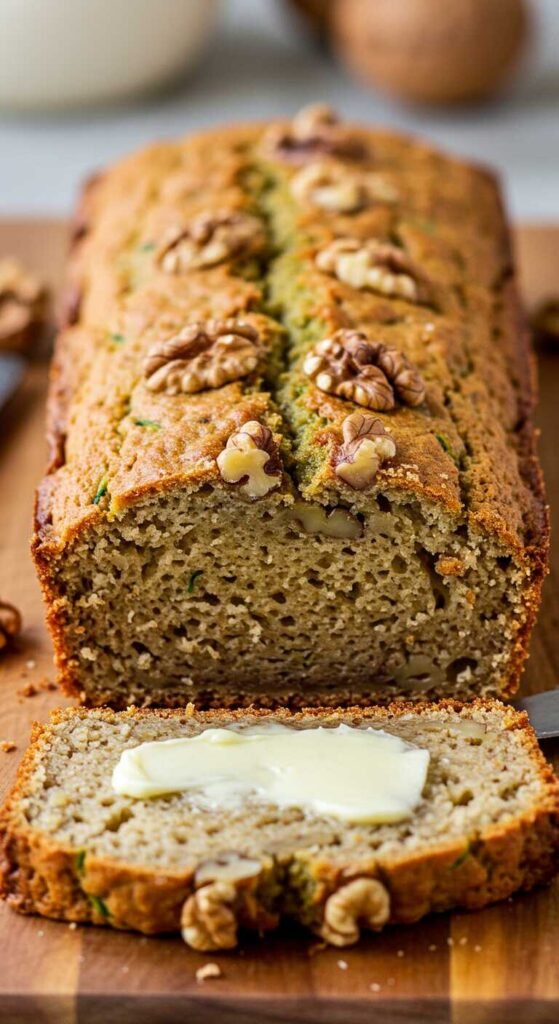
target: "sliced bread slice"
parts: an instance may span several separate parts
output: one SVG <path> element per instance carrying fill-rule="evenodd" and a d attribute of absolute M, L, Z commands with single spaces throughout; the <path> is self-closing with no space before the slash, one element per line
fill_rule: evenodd
<path fill-rule="evenodd" d="M 418 706 L 399 702 L 387 708 L 337 710 L 212 712 L 136 710 L 67 710 L 54 713 L 49 725 L 36 727 L 15 786 L 2 811 L 2 892 L 14 909 L 69 921 L 90 922 L 149 933 L 181 930 L 188 944 L 203 951 L 234 947 L 239 926 L 262 930 L 276 927 L 282 917 L 293 918 L 340 947 L 358 940 L 361 927 L 378 930 L 388 923 L 414 922 L 429 912 L 460 906 L 473 909 L 550 879 L 559 866 L 559 785 L 541 753 L 526 716 L 497 702 L 443 703 Z M 209 727 L 243 728 L 273 722 L 301 729 L 346 725 L 383 729 L 430 752 L 430 765 L 421 801 L 407 820 L 389 824 L 349 824 L 295 807 L 280 809 L 254 794 L 228 811 L 201 806 L 187 791 L 145 800 L 116 795 L 111 775 L 123 751 L 146 741 L 192 736 Z"/>

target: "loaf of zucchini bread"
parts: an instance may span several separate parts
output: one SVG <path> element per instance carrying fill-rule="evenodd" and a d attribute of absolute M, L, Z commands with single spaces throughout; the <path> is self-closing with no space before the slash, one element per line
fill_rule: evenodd
<path fill-rule="evenodd" d="M 543 758 L 526 717 L 496 702 L 413 704 L 403 702 L 386 708 L 309 711 L 215 711 L 131 709 L 125 712 L 93 709 L 57 711 L 48 726 L 36 726 L 34 740 L 21 766 L 18 781 L 0 816 L 0 891 L 15 909 L 70 921 L 90 922 L 152 933 L 180 930 L 188 944 L 203 951 L 234 947 L 239 927 L 263 931 L 276 927 L 283 917 L 298 921 L 339 947 L 356 942 L 362 929 L 381 930 L 385 924 L 414 922 L 429 912 L 460 906 L 473 909 L 550 879 L 557 869 L 559 854 L 559 785 Z M 113 771 L 124 755 L 141 745 L 198 736 L 208 729 L 272 731 L 278 727 L 289 730 L 380 730 L 429 753 L 430 761 L 418 805 L 403 821 L 351 824 L 298 805 L 280 807 L 253 792 L 224 809 L 193 791 L 139 799 L 115 791 Z"/>
<path fill-rule="evenodd" d="M 38 492 L 34 554 L 44 592 L 62 686 L 89 704 L 234 706 L 363 703 L 395 697 L 511 695 L 518 684 L 546 566 L 547 522 L 540 472 L 534 451 L 532 367 L 498 189 L 491 175 L 409 139 L 344 123 L 320 105 L 303 111 L 290 122 L 234 127 L 152 147 L 88 181 L 76 219 L 49 398 L 50 465 Z"/>

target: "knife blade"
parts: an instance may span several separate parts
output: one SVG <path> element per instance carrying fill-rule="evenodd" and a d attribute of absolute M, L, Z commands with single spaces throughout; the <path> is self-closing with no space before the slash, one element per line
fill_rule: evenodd
<path fill-rule="evenodd" d="M 559 737 L 559 689 L 554 689 L 519 699 L 513 702 L 516 709 L 526 711 L 538 739 L 547 739 Z"/>
<path fill-rule="evenodd" d="M 21 380 L 25 366 L 25 361 L 20 355 L 13 353 L 4 353 L 0 355 L 0 410 L 14 392 Z"/>

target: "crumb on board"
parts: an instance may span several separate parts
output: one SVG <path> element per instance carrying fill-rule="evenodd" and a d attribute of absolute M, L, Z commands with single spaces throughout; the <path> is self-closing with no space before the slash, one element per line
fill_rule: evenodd
<path fill-rule="evenodd" d="M 214 962 L 208 962 L 197 969 L 195 973 L 197 982 L 203 982 L 207 980 L 218 978 L 222 976 L 222 971 L 218 964 Z"/>
<path fill-rule="evenodd" d="M 47 677 L 44 677 L 35 682 L 30 682 L 26 683 L 17 690 L 17 694 L 22 697 L 33 697 L 40 691 L 51 692 L 58 689 L 57 684 Z M 21 679 L 26 679 L 26 673 L 22 673 Z"/>
<path fill-rule="evenodd" d="M 404 950 L 400 949 L 398 950 L 397 951 L 397 957 L 401 958 L 404 957 L 405 953 Z"/>
<path fill-rule="evenodd" d="M 71 930 L 73 931 L 77 930 L 78 924 L 77 926 L 77 922 L 73 922 L 75 921 L 71 922 L 70 922 L 68 926 L 70 931 Z"/>
<path fill-rule="evenodd" d="M 57 684 L 51 680 L 45 677 L 45 678 L 41 680 L 38 685 L 40 689 L 44 691 L 50 692 L 54 691 L 58 689 Z"/>
<path fill-rule="evenodd" d="M 28 659 L 25 664 L 27 669 L 31 670 L 35 668 L 37 663 L 34 659 Z"/>
<path fill-rule="evenodd" d="M 372 982 L 369 987 L 371 991 L 376 992 L 380 992 L 381 990 L 381 985 L 377 982 Z"/>
<path fill-rule="evenodd" d="M 21 687 L 17 690 L 17 694 L 22 697 L 26 698 L 30 698 L 34 696 L 38 693 L 38 689 L 33 683 L 28 683 Z"/>
<path fill-rule="evenodd" d="M 337 965 L 339 969 L 345 971 L 348 969 L 348 965 L 347 961 L 341 959 L 337 961 Z"/>
<path fill-rule="evenodd" d="M 0 748 L 3 752 L 8 753 L 12 752 L 16 750 L 16 745 L 13 741 L 7 740 L 0 740 Z"/>

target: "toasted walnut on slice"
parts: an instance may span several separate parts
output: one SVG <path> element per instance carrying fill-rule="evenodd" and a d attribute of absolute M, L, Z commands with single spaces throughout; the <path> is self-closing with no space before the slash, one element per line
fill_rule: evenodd
<path fill-rule="evenodd" d="M 192 894 L 183 905 L 181 916 L 181 933 L 186 944 L 197 950 L 206 952 L 234 948 L 237 943 L 237 919 L 233 907 L 237 895 L 235 886 L 230 882 L 216 881 L 203 886 Z"/>
<path fill-rule="evenodd" d="M 6 647 L 20 632 L 22 627 L 22 622 L 21 615 L 16 607 L 4 601 L 0 600 L 0 651 Z"/>
<path fill-rule="evenodd" d="M 234 853 L 228 853 L 202 863 L 196 872 L 194 880 L 195 890 L 184 903 L 181 915 L 181 931 L 184 941 L 194 949 L 207 952 L 233 948 L 237 943 L 237 931 L 240 926 L 261 930 L 265 930 L 277 927 L 278 915 L 265 907 L 259 898 L 258 885 L 263 868 L 262 864 L 244 856 Z"/>
<path fill-rule="evenodd" d="M 331 107 L 325 104 L 317 103 L 305 107 L 294 117 L 288 128 L 273 125 L 264 135 L 264 146 L 277 157 L 295 163 L 301 163 L 320 154 L 355 159 L 359 159 L 366 155 L 366 146 L 358 139 L 344 130 L 339 117 Z"/>
<path fill-rule="evenodd" d="M 229 437 L 225 449 L 217 456 L 217 464 L 222 478 L 225 482 L 233 484 L 241 483 L 240 491 L 251 499 L 261 498 L 281 483 L 282 474 L 281 461 L 277 447 L 270 429 L 256 421 L 249 421 Z"/>
<path fill-rule="evenodd" d="M 340 947 L 350 945 L 358 941 L 361 927 L 376 931 L 381 930 L 390 917 L 390 897 L 388 892 L 378 879 L 360 878 L 348 882 L 330 896 L 326 902 L 324 910 L 324 917 L 320 933 L 327 942 Z"/>
<path fill-rule="evenodd" d="M 171 231 L 158 250 L 156 258 L 163 272 L 174 274 L 214 266 L 235 256 L 262 251 L 266 243 L 266 237 L 260 220 L 251 214 L 241 211 L 222 210 L 213 212 L 204 212 L 195 217 L 186 228 L 177 228 Z"/>
<path fill-rule="evenodd" d="M 362 241 L 350 238 L 339 238 L 316 255 L 316 264 L 320 270 L 335 276 L 341 281 L 357 289 L 370 289 L 390 297 L 397 297 L 416 303 L 429 302 L 430 292 L 426 278 L 403 250 L 392 244 L 376 240 Z"/>
<path fill-rule="evenodd" d="M 371 340 L 365 333 L 354 330 L 340 329 L 332 337 L 317 343 L 304 359 L 303 371 L 321 390 L 352 401 L 367 408 L 379 411 L 390 411 L 396 406 L 396 397 L 403 404 L 415 407 L 425 399 L 425 385 L 419 372 L 414 368 L 405 355 L 395 348 Z"/>
<path fill-rule="evenodd" d="M 336 475 L 355 490 L 363 490 L 371 484 L 383 462 L 396 456 L 396 445 L 393 439 L 386 431 L 380 420 L 355 412 L 344 419 L 342 426 L 343 443 L 334 454 L 334 466 Z"/>
<path fill-rule="evenodd" d="M 396 189 L 379 173 L 359 173 L 335 162 L 327 161 L 319 161 L 308 165 L 295 174 L 291 182 L 291 190 L 295 199 L 303 205 L 311 205 L 332 213 L 349 214 L 354 213 L 374 203 L 393 203 L 399 198 Z"/>
<path fill-rule="evenodd" d="M 154 392 L 164 392 L 169 395 L 187 394 L 220 387 L 227 383 L 244 378 L 256 368 L 259 356 L 259 333 L 251 324 L 235 319 L 215 320 L 191 324 L 175 336 L 152 345 L 144 362 L 144 375 L 147 387 Z"/>

